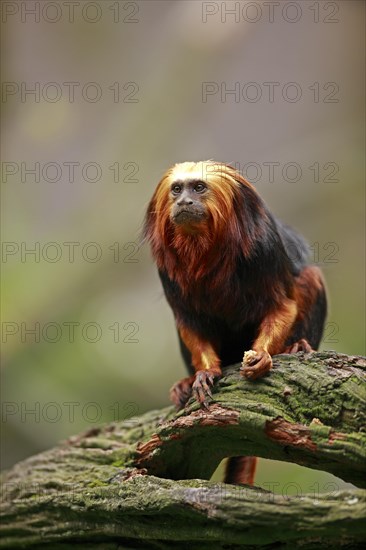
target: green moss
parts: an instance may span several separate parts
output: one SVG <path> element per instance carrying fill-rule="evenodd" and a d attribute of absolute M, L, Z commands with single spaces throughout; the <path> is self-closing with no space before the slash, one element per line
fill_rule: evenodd
<path fill-rule="evenodd" d="M 366 482 L 365 434 L 362 430 L 364 419 L 365 376 L 354 365 L 354 359 L 327 353 L 318 354 L 275 357 L 271 374 L 256 382 L 249 382 L 240 376 L 237 366 L 230 367 L 214 388 L 214 402 L 223 409 L 234 412 L 228 424 L 219 409 L 210 417 L 194 403 L 189 403 L 186 409 L 176 414 L 173 407 L 147 413 L 130 422 L 116 422 L 71 439 L 68 443 L 24 461 L 2 476 L 5 496 L 2 503 L 3 525 L 1 547 L 64 547 L 71 541 L 84 547 L 107 548 L 111 539 L 123 547 L 159 547 L 204 548 L 208 543 L 215 548 L 273 544 L 305 547 L 316 539 L 317 548 L 342 546 L 344 539 L 356 548 L 365 526 L 362 522 L 364 492 L 357 491 L 318 496 L 316 501 L 308 497 L 288 499 L 265 492 L 253 492 L 251 488 L 205 482 L 224 456 L 252 455 L 301 464 L 330 472 L 361 486 Z M 281 417 L 291 425 L 305 425 L 305 444 L 300 440 L 281 442 L 267 435 L 268 422 Z M 153 434 L 157 434 L 164 444 L 152 446 L 152 452 L 145 457 L 149 475 L 136 475 L 137 459 L 141 459 L 138 443 L 154 442 Z M 308 430 L 314 449 L 307 444 Z M 184 482 L 171 480 L 192 477 Z M 189 417 L 186 425 L 181 421 L 185 416 Z M 344 434 L 334 438 L 335 431 Z"/>
<path fill-rule="evenodd" d="M 106 486 L 110 485 L 108 484 L 110 483 L 97 479 L 93 481 L 88 483 L 87 486 L 88 487 L 93 488 L 95 487 Z"/>

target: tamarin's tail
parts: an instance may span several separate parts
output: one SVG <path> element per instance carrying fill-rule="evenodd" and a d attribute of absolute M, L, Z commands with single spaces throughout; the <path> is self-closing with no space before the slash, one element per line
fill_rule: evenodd
<path fill-rule="evenodd" d="M 251 456 L 238 456 L 229 458 L 227 462 L 224 483 L 240 484 L 244 484 L 253 485 L 254 481 L 255 472 L 257 463 L 257 457 Z"/>

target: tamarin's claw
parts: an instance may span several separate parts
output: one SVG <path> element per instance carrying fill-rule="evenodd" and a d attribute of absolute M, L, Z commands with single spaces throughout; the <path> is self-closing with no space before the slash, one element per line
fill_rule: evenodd
<path fill-rule="evenodd" d="M 310 344 L 309 343 L 306 339 L 300 339 L 300 340 L 287 347 L 282 353 L 287 354 L 292 354 L 296 353 L 301 352 L 309 353 L 314 351 Z"/>
<path fill-rule="evenodd" d="M 214 371 L 210 370 L 201 370 L 196 373 L 194 382 L 192 386 L 192 391 L 193 395 L 203 408 L 208 409 L 207 395 L 210 399 L 214 399 L 210 388 L 214 385 L 214 380 L 217 375 Z"/>
<path fill-rule="evenodd" d="M 257 352 L 253 350 L 250 350 L 245 352 L 240 370 L 241 374 L 247 378 L 253 380 L 261 377 L 271 369 L 272 365 L 272 359 L 270 355 L 267 351 L 261 351 Z"/>
<path fill-rule="evenodd" d="M 170 390 L 170 399 L 175 405 L 178 410 L 182 409 L 191 396 L 192 394 L 192 385 L 195 379 L 195 376 L 191 376 L 182 379 L 173 385 Z"/>

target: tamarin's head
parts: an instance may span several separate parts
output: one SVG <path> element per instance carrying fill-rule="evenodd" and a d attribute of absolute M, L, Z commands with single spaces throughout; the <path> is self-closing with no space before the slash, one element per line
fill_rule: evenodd
<path fill-rule="evenodd" d="M 254 188 L 235 169 L 228 165 L 211 161 L 201 161 L 199 162 L 187 162 L 176 164 L 165 173 L 157 187 L 148 208 L 145 223 L 145 233 L 151 236 L 153 228 L 158 229 L 160 238 L 168 232 L 189 233 L 198 233 L 209 230 L 216 236 L 222 235 L 226 231 L 229 223 L 236 225 L 235 220 L 241 209 L 238 204 L 245 200 L 244 193 L 248 195 L 247 199 L 250 203 L 257 202 L 259 198 Z"/>
<path fill-rule="evenodd" d="M 231 257 L 233 267 L 236 255 L 241 254 L 247 257 L 252 254 L 254 243 L 261 233 L 267 218 L 267 212 L 261 199 L 252 185 L 245 180 L 239 172 L 229 165 L 212 161 L 178 163 L 170 168 L 163 176 L 154 193 L 147 210 L 144 226 L 144 235 L 150 242 L 153 254 L 159 268 L 166 268 L 171 274 L 176 269 L 184 269 L 182 266 L 190 262 L 194 265 L 198 265 L 203 255 L 210 252 L 219 252 Z M 199 267 L 197 273 L 204 268 Z"/>

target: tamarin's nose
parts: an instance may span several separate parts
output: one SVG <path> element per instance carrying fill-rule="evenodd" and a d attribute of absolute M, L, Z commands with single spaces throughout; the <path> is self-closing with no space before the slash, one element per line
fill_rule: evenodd
<path fill-rule="evenodd" d="M 193 203 L 193 201 L 188 195 L 182 194 L 178 201 L 177 200 L 177 205 L 179 206 L 183 206 L 192 205 Z"/>

